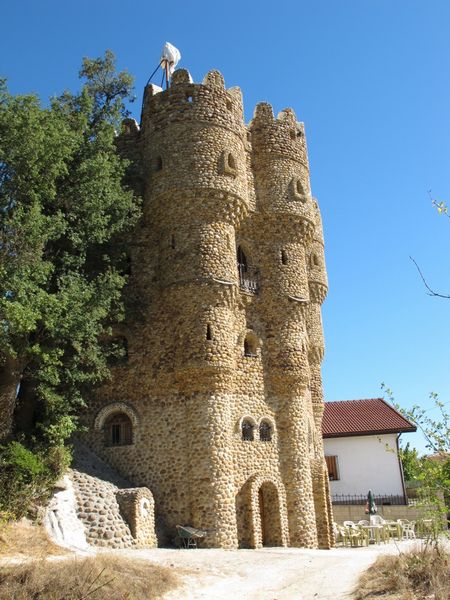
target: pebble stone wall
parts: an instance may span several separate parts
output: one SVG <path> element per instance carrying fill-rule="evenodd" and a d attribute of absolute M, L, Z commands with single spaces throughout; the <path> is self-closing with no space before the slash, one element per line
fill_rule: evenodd
<path fill-rule="evenodd" d="M 122 478 L 100 459 L 81 444 L 77 443 L 74 449 L 74 468 L 69 470 L 68 474 L 73 487 L 76 503 L 76 517 L 83 524 L 87 543 L 98 547 L 113 548 L 146 548 L 156 546 L 154 502 L 151 492 L 145 487 L 131 488 L 129 482 Z"/>
<path fill-rule="evenodd" d="M 209 71 L 202 84 L 193 84 L 187 70 L 175 71 L 169 90 L 160 91 L 151 85 L 146 86 L 140 125 L 127 119 L 117 147 L 132 161 L 131 183 L 144 194 L 143 218 L 129 242 L 131 273 L 127 291 L 128 315 L 119 333 L 128 339 L 128 361 L 115 367 L 112 379 L 93 398 L 86 416 L 89 431 L 85 438 L 93 450 L 136 485 L 151 489 L 161 529 L 159 544 L 170 542 L 178 525 L 189 525 L 208 530 L 203 546 L 230 548 L 270 545 L 330 548 L 332 544 L 331 509 L 321 435 L 323 400 L 320 369 L 324 348 L 320 308 L 327 290 L 322 229 L 318 204 L 311 194 L 304 127 L 289 108 L 274 117 L 271 105 L 260 103 L 249 126 L 244 124 L 241 91 L 237 88 L 226 89 L 221 73 Z M 105 443 L 106 416 L 124 411 L 133 423 L 132 443 L 112 446 Z M 251 287 L 240 281 L 236 258 L 239 245 L 246 255 Z M 242 422 L 246 419 L 254 425 L 254 441 L 242 440 Z M 270 442 L 259 439 L 260 423 L 269 423 L 272 435 Z M 251 343 L 251 356 L 244 355 L 244 341 Z"/>

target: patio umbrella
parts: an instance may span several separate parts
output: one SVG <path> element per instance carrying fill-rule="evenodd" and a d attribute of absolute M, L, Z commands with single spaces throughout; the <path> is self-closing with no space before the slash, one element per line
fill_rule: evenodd
<path fill-rule="evenodd" d="M 373 494 L 371 490 L 369 490 L 367 498 L 366 508 L 365 510 L 366 514 L 373 515 L 377 514 L 377 506 L 376 506 Z"/>

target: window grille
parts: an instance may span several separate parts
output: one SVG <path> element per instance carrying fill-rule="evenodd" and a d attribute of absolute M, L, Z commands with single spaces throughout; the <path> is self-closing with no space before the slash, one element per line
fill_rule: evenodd
<path fill-rule="evenodd" d="M 266 442 L 270 442 L 272 439 L 272 430 L 271 426 L 268 422 L 264 421 L 260 423 L 259 430 L 259 435 L 260 441 Z"/>
<path fill-rule="evenodd" d="M 254 441 L 254 426 L 250 421 L 246 420 L 245 419 L 242 423 L 242 440 L 245 441 Z"/>
<path fill-rule="evenodd" d="M 132 424 L 130 419 L 126 414 L 120 413 L 111 416 L 105 423 L 105 443 L 109 446 L 120 446 L 132 444 Z"/>

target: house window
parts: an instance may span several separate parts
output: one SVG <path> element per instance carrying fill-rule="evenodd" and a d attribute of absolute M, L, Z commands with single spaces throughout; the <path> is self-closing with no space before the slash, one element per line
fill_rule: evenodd
<path fill-rule="evenodd" d="M 108 418 L 105 424 L 104 430 L 105 434 L 105 444 L 108 446 L 123 446 L 132 444 L 132 424 L 130 419 L 125 413 L 116 413 Z"/>
<path fill-rule="evenodd" d="M 241 429 L 242 431 L 242 440 L 245 441 L 254 441 L 254 426 L 249 420 L 245 419 L 242 423 Z"/>
<path fill-rule="evenodd" d="M 262 421 L 260 424 L 259 429 L 259 437 L 260 441 L 266 442 L 270 442 L 272 439 L 272 428 L 270 424 L 266 421 Z"/>
<path fill-rule="evenodd" d="M 334 481 L 339 480 L 338 462 L 337 457 L 338 456 L 325 456 L 325 458 L 326 462 L 330 481 Z"/>

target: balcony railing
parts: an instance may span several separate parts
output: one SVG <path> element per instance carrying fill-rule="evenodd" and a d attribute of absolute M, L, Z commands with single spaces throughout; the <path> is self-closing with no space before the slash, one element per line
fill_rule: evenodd
<path fill-rule="evenodd" d="M 351 494 L 336 494 L 332 496 L 332 504 L 337 505 L 365 505 L 367 501 L 367 495 Z M 404 495 L 380 495 L 374 494 L 375 503 L 379 506 L 388 505 L 404 505 L 408 503 Z"/>
<path fill-rule="evenodd" d="M 241 290 L 249 293 L 256 294 L 259 292 L 259 270 L 254 267 L 242 264 L 238 264 L 239 279 L 239 283 Z"/>

